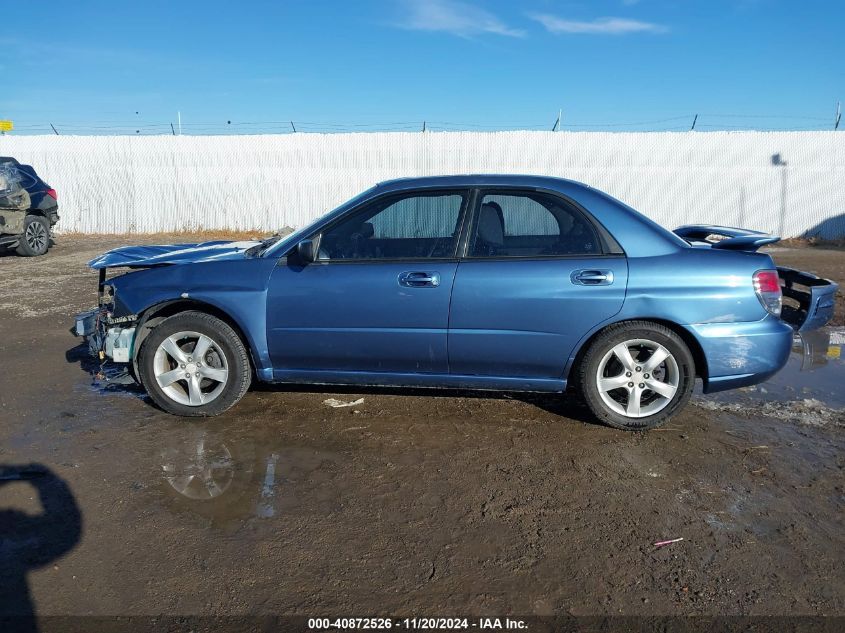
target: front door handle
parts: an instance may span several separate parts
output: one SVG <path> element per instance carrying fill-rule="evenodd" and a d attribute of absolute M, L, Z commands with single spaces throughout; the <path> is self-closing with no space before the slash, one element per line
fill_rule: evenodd
<path fill-rule="evenodd" d="M 608 285 L 612 284 L 614 279 L 613 272 L 609 270 L 587 269 L 574 271 L 571 275 L 571 280 L 574 285 L 586 285 L 590 286 L 597 285 Z"/>
<path fill-rule="evenodd" d="M 440 285 L 440 275 L 436 272 L 404 272 L 399 275 L 399 285 L 407 287 L 436 287 Z"/>

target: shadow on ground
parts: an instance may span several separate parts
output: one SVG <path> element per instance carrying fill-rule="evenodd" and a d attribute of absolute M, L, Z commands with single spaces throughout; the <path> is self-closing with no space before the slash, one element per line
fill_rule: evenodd
<path fill-rule="evenodd" d="M 81 540 L 83 516 L 67 483 L 44 466 L 37 464 L 23 465 L 0 465 L 0 492 L 6 492 L 11 484 L 24 484 L 34 488 L 42 509 L 40 513 L 34 515 L 14 508 L 0 507 L 0 569 L 3 577 L 0 583 L 0 631 L 38 631 L 35 608 L 27 582 L 28 573 L 51 563 L 71 550 Z"/>

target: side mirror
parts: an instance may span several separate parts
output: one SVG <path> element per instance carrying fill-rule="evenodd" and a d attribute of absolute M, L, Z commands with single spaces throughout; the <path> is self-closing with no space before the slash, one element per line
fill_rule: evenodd
<path fill-rule="evenodd" d="M 313 263 L 317 258 L 319 249 L 317 240 L 306 239 L 301 241 L 297 245 L 297 253 L 301 260 L 306 263 Z"/>

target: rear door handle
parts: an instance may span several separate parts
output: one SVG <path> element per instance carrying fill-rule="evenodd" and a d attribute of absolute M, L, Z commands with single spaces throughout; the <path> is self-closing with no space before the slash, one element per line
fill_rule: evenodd
<path fill-rule="evenodd" d="M 436 272 L 404 272 L 399 275 L 398 281 L 400 286 L 411 287 L 436 287 L 440 285 L 440 275 Z"/>
<path fill-rule="evenodd" d="M 588 269 L 574 271 L 571 275 L 571 282 L 576 285 L 608 285 L 612 284 L 614 279 L 613 272 L 609 270 Z"/>

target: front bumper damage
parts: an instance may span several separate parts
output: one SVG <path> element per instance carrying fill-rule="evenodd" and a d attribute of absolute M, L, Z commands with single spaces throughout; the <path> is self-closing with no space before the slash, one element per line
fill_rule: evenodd
<path fill-rule="evenodd" d="M 90 354 L 102 362 L 108 359 L 116 363 L 131 363 L 134 357 L 134 345 L 137 319 L 137 315 L 114 316 L 114 296 L 112 290 L 105 282 L 105 268 L 101 272 L 98 287 L 99 307 L 78 314 L 75 318 L 72 333 L 83 338 L 87 342 Z"/>
<path fill-rule="evenodd" d="M 102 361 L 107 358 L 117 363 L 128 363 L 133 361 L 133 347 L 136 328 L 126 317 L 119 319 L 112 319 L 107 312 L 99 308 L 80 313 L 76 316 L 73 330 L 76 335 L 84 338 L 88 344 L 91 355 Z"/>

